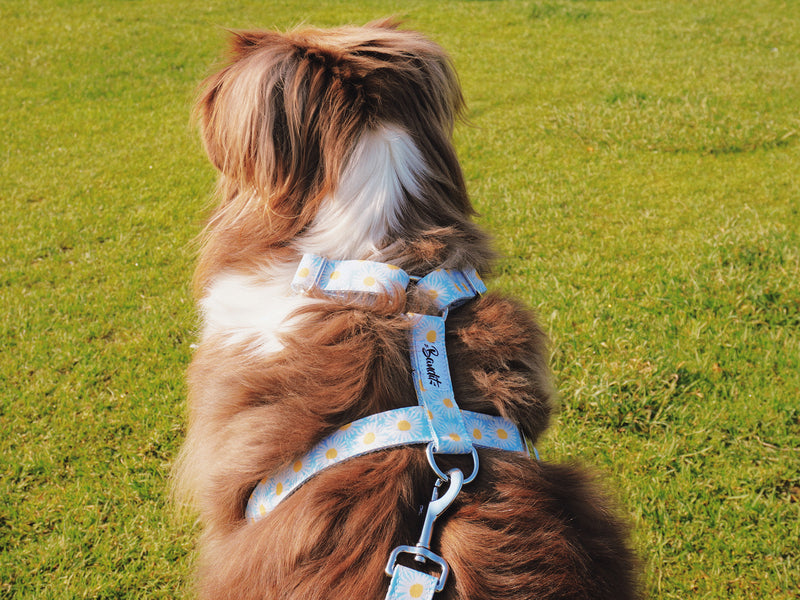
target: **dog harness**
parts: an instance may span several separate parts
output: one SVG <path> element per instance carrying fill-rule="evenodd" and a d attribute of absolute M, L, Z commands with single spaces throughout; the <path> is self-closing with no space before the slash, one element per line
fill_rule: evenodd
<path fill-rule="evenodd" d="M 527 445 L 517 426 L 506 418 L 460 410 L 456 402 L 448 365 L 445 342 L 445 321 L 449 310 L 485 292 L 487 288 L 474 269 L 459 271 L 438 269 L 421 278 L 412 276 L 396 266 L 378 262 L 355 260 L 333 261 L 308 253 L 302 258 L 291 285 L 292 293 L 308 293 L 316 289 L 330 296 L 343 298 L 354 293 L 368 294 L 391 293 L 405 290 L 411 281 L 432 298 L 441 316 L 407 313 L 412 322 L 410 345 L 412 375 L 419 404 L 368 416 L 342 427 L 316 445 L 310 452 L 276 474 L 259 482 L 251 494 L 246 509 L 246 518 L 253 523 L 264 517 L 295 490 L 322 470 L 349 459 L 383 449 L 412 444 L 426 444 L 427 457 L 438 478 L 426 513 L 420 538 L 415 546 L 400 546 L 391 553 L 386 569 L 391 580 L 386 600 L 414 599 L 431 600 L 433 594 L 443 589 L 449 572 L 447 562 L 429 549 L 434 521 L 453 501 L 462 487 L 476 477 L 479 465 L 476 447 L 492 448 L 527 454 Z M 435 454 L 470 454 L 474 464 L 473 472 L 466 478 L 459 468 L 443 472 L 436 462 Z M 437 576 L 396 563 L 399 554 L 412 554 L 417 563 L 437 565 L 439 572 Z M 449 484 L 446 491 L 440 495 L 440 486 Z"/>

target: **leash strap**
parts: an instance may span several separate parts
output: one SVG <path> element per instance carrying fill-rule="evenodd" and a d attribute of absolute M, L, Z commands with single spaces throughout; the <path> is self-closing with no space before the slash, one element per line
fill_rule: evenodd
<path fill-rule="evenodd" d="M 264 517 L 295 490 L 322 470 L 349 459 L 384 449 L 405 445 L 430 443 L 435 441 L 424 406 L 412 406 L 367 416 L 339 429 L 315 446 L 310 452 L 276 474 L 259 482 L 249 498 L 245 513 L 248 521 L 255 522 Z M 462 410 L 465 425 L 476 446 L 522 453 L 527 453 L 527 446 L 518 428 L 510 421 L 505 418 Z"/>
<path fill-rule="evenodd" d="M 385 600 L 431 600 L 435 592 L 438 581 L 438 577 L 397 564 L 394 568 L 390 585 Z"/>

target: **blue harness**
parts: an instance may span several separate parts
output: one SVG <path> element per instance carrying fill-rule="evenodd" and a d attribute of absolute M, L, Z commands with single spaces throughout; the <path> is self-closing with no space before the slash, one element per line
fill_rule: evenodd
<path fill-rule="evenodd" d="M 475 478 L 479 466 L 476 446 L 528 454 L 527 445 L 517 426 L 505 418 L 460 410 L 456 403 L 447 358 L 445 343 L 445 321 L 449 310 L 485 292 L 486 287 L 475 270 L 454 271 L 438 269 L 422 278 L 415 278 L 396 266 L 370 261 L 333 261 L 307 253 L 301 261 L 291 285 L 292 292 L 299 294 L 319 290 L 328 295 L 344 297 L 353 293 L 378 294 L 405 290 L 413 279 L 419 290 L 429 295 L 442 315 L 438 316 L 407 313 L 412 322 L 410 346 L 412 374 L 419 405 L 401 408 L 366 417 L 344 426 L 323 440 L 308 453 L 273 476 L 260 481 L 251 494 L 246 509 L 246 518 L 252 522 L 260 520 L 300 486 L 322 470 L 354 457 L 401 445 L 427 444 L 427 457 L 438 478 L 426 514 L 420 539 L 415 546 L 400 546 L 393 551 L 385 571 L 392 578 L 386 600 L 414 599 L 431 600 L 434 593 L 443 590 L 449 571 L 447 562 L 429 549 L 434 521 L 454 500 L 462 486 Z M 435 454 L 471 454 L 475 466 L 467 478 L 459 468 L 443 472 L 436 462 Z M 439 575 L 435 576 L 396 563 L 397 557 L 402 553 L 412 554 L 418 563 L 431 562 L 439 567 Z M 450 484 L 440 497 L 440 486 Z"/>

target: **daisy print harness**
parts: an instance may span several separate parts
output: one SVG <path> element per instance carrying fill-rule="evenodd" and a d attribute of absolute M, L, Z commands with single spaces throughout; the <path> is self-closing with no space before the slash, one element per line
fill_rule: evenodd
<path fill-rule="evenodd" d="M 374 294 L 405 290 L 411 281 L 432 298 L 441 316 L 407 313 L 412 322 L 410 345 L 412 375 L 419 404 L 368 416 L 344 426 L 323 440 L 308 453 L 276 474 L 259 482 L 251 494 L 246 509 L 246 518 L 253 523 L 260 520 L 300 486 L 322 470 L 352 458 L 380 450 L 402 445 L 425 444 L 428 460 L 438 478 L 426 514 L 420 539 L 415 546 L 400 546 L 391 553 L 386 569 L 391 580 L 386 600 L 416 599 L 428 600 L 444 588 L 449 571 L 447 562 L 429 549 L 434 521 L 453 501 L 463 485 L 472 481 L 477 474 L 479 466 L 476 447 L 492 448 L 527 454 L 527 445 L 517 426 L 505 418 L 460 410 L 456 403 L 445 347 L 445 321 L 449 310 L 485 292 L 487 288 L 474 269 L 459 271 L 438 269 L 421 278 L 413 277 L 398 267 L 384 263 L 356 260 L 334 261 L 307 253 L 302 258 L 291 285 L 292 293 L 300 294 L 318 290 L 330 296 L 344 296 L 354 293 Z M 444 473 L 436 463 L 435 454 L 472 454 L 474 466 L 472 473 L 466 477 L 458 468 Z M 416 562 L 439 568 L 438 576 L 397 563 L 399 554 L 412 554 Z M 448 484 L 446 492 L 440 493 L 443 484 Z"/>

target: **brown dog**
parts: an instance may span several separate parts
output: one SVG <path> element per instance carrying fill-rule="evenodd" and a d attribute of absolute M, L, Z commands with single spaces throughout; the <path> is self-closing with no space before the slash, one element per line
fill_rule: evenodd
<path fill-rule="evenodd" d="M 191 422 L 176 471 L 176 489 L 197 504 L 204 527 L 199 554 L 199 594 L 203 599 L 383 599 L 390 581 L 383 571 L 392 548 L 417 541 L 424 507 L 436 478 L 420 445 L 384 450 L 345 462 L 316 475 L 257 523 L 245 521 L 244 508 L 255 485 L 297 459 L 334 430 L 367 415 L 416 404 L 408 353 L 409 322 L 403 312 L 435 313 L 430 298 L 414 290 L 365 303 L 362 299 L 290 294 L 289 286 L 302 254 L 313 253 L 333 259 L 364 259 L 389 263 L 420 277 L 437 268 L 489 270 L 492 255 L 485 235 L 469 220 L 473 212 L 450 136 L 464 103 L 450 60 L 439 46 L 417 33 L 381 21 L 362 28 L 234 33 L 230 64 L 206 81 L 196 109 L 209 158 L 219 171 L 219 204 L 209 222 L 196 280 L 204 331 L 189 372 Z M 436 525 L 432 546 L 450 565 L 452 573 L 438 599 L 624 599 L 636 597 L 633 559 L 622 528 L 591 481 L 579 471 L 500 450 L 481 449 L 479 477 L 464 488 Z M 449 313 L 447 320 L 447 348 L 457 401 L 462 409 L 507 417 L 534 443 L 547 426 L 553 402 L 545 335 L 524 307 L 491 292 Z"/>

